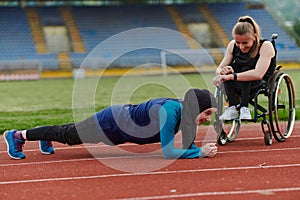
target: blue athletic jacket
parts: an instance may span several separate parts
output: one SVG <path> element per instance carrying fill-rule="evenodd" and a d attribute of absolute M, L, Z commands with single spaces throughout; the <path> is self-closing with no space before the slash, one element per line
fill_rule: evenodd
<path fill-rule="evenodd" d="M 100 111 L 95 114 L 95 119 L 100 126 L 101 134 L 103 133 L 110 142 L 110 144 L 115 145 L 121 144 L 128 142 L 139 144 L 147 144 L 161 142 L 162 151 L 165 158 L 193 158 L 202 157 L 202 149 L 193 144 L 189 149 L 180 149 L 174 147 L 174 139 L 175 135 L 178 131 L 181 119 L 182 104 L 180 100 L 167 98 L 158 98 L 136 105 L 129 104 L 123 105 L 114 105 Z"/>

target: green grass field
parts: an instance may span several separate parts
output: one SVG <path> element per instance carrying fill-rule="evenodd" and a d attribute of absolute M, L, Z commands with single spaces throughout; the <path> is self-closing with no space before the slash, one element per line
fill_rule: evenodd
<path fill-rule="evenodd" d="M 140 76 L 104 78 L 98 79 L 92 78 L 80 80 L 75 82 L 73 79 L 46 79 L 34 81 L 20 81 L 0 82 L 1 101 L 0 108 L 0 134 L 9 129 L 27 129 L 42 125 L 60 124 L 67 123 L 83 119 L 96 111 L 112 104 L 135 103 L 139 103 L 148 99 L 158 97 L 172 97 L 183 98 L 184 92 L 191 87 L 206 88 L 214 92 L 214 87 L 211 81 L 214 75 L 213 73 L 205 73 L 201 75 L 197 74 L 184 75 L 171 75 L 166 77 L 158 76 Z M 300 107 L 300 88 L 297 86 L 300 85 L 300 71 L 289 71 L 288 74 L 290 74 L 293 80 L 296 92 L 297 106 Z M 296 115 L 299 116 L 299 110 Z"/>

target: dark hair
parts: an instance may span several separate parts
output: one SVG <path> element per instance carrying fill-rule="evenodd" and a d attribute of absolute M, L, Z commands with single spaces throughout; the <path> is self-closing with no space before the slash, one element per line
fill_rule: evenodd
<path fill-rule="evenodd" d="M 232 31 L 233 38 L 235 34 L 242 35 L 248 33 L 252 34 L 255 40 L 254 44 L 250 51 L 250 55 L 252 58 L 256 57 L 259 51 L 261 35 L 259 26 L 252 17 L 248 16 L 243 16 L 239 18 L 238 21 L 234 27 Z"/>
<path fill-rule="evenodd" d="M 182 114 L 181 125 L 180 123 L 182 134 L 182 140 L 183 148 L 187 149 L 190 147 L 194 140 L 196 135 L 196 129 L 197 127 L 195 121 L 196 117 L 202 112 L 207 109 L 212 107 L 216 108 L 216 100 L 214 97 L 208 90 L 204 89 L 200 90 L 201 89 L 191 89 L 186 92 L 183 102 Z"/>

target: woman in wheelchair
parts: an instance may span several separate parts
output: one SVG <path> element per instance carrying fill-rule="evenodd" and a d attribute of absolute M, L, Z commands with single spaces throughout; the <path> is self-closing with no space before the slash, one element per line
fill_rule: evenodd
<path fill-rule="evenodd" d="M 257 87 L 260 84 L 261 80 L 266 80 L 274 73 L 276 62 L 276 51 L 271 42 L 266 40 L 261 39 L 260 28 L 253 18 L 249 16 L 241 16 L 232 31 L 233 40 L 229 42 L 226 51 L 225 56 L 216 70 L 216 76 L 213 80 L 213 82 L 216 86 L 220 86 L 223 82 L 229 103 L 228 109 L 220 116 L 220 120 L 230 120 L 238 118 L 241 120 L 249 120 L 252 118 L 248 106 L 250 98 L 251 88 Z M 239 98 L 236 98 L 238 89 L 238 94 Z"/>

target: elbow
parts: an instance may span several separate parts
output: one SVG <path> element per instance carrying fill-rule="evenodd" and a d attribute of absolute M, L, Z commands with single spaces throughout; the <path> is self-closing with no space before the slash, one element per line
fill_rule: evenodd
<path fill-rule="evenodd" d="M 172 152 L 170 151 L 163 151 L 163 157 L 166 159 L 174 159 L 174 156 Z"/>
<path fill-rule="evenodd" d="M 264 75 L 258 75 L 257 78 L 257 80 L 262 80 Z"/>
<path fill-rule="evenodd" d="M 256 80 L 262 80 L 267 71 L 259 71 L 257 72 L 256 73 Z"/>
<path fill-rule="evenodd" d="M 181 157 L 174 151 L 176 150 L 172 148 L 168 148 L 164 147 L 162 150 L 163 156 L 165 159 L 175 159 L 179 157 Z"/>
<path fill-rule="evenodd" d="M 174 159 L 174 157 L 173 156 L 165 155 L 164 154 L 164 159 Z"/>

